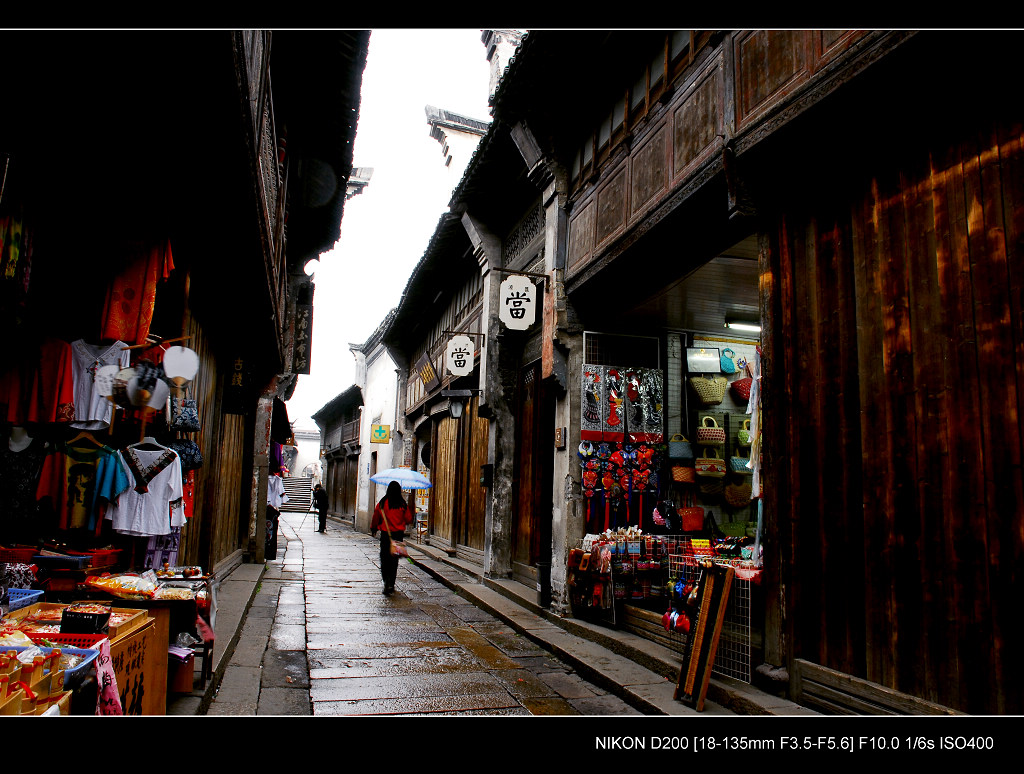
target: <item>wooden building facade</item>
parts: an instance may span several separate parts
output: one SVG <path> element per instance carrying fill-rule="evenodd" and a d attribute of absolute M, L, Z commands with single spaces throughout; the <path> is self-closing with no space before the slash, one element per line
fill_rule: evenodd
<path fill-rule="evenodd" d="M 311 416 L 321 431 L 321 457 L 325 466 L 322 484 L 327 491 L 329 514 L 355 521 L 358 496 L 358 476 L 363 398 L 361 388 L 354 384 Z"/>
<path fill-rule="evenodd" d="M 179 562 L 226 570 L 240 561 L 262 561 L 270 423 L 265 408 L 274 397 L 288 398 L 298 373 L 308 373 L 308 352 L 296 323 L 299 307 L 312 304 L 312 289 L 302 265 L 338 240 L 369 32 L 306 33 L 255 31 L 157 32 L 137 33 L 4 31 L 0 46 L 5 84 L 19 92 L 24 109 L 11 114 L 0 131 L 3 166 L 1 209 L 30 223 L 37 242 L 18 305 L 3 309 L 11 336 L 30 343 L 45 337 L 110 343 L 101 322 L 109 289 L 127 267 L 132 243 L 167 244 L 174 264 L 156 284 L 152 321 L 139 336 L 184 343 L 197 352 L 201 367 L 190 388 L 198 406 L 202 429 L 194 435 L 205 462 L 196 472 L 192 513 L 180 536 Z M 118 447 L 139 439 L 117 424 L 107 440 Z M 171 439 L 164 424 L 147 428 L 162 443 Z M 62 439 L 65 427 L 35 428 Z M 65 89 L 70 72 L 79 86 Z"/>
<path fill-rule="evenodd" d="M 552 287 L 547 370 L 556 405 L 540 432 L 568 427 L 568 444 L 549 452 L 551 461 L 553 605 L 565 610 L 565 555 L 586 529 L 575 448 L 581 427 L 580 374 L 588 330 L 657 337 L 667 364 L 681 336 L 719 329 L 735 302 L 762 322 L 762 493 L 765 550 L 762 657 L 766 666 L 789 676 L 792 697 L 826 711 L 889 711 L 827 684 L 832 673 L 897 691 L 909 712 L 1018 713 L 1024 703 L 1014 612 L 1024 538 L 1020 377 L 1022 348 L 1020 147 L 1024 122 L 1020 104 L 997 86 L 1019 68 L 1010 55 L 1013 33 L 758 31 L 533 32 L 525 38 L 495 97 L 494 121 L 455 199 L 471 214 L 500 206 L 474 200 L 475 178 L 510 140 L 523 158 L 519 180 L 535 182 L 545 208 L 545 272 Z M 696 280 L 707 267 L 730 264 L 757 284 L 714 299 Z M 686 391 L 666 376 L 666 412 L 686 415 Z M 484 403 L 496 412 L 508 385 L 491 372 L 484 385 Z M 509 362 L 508 340 L 488 335 L 487 363 Z M 570 98 L 553 76 L 575 72 Z M 590 53 L 586 74 L 572 64 L 578 51 Z M 520 469 L 494 456 L 495 471 Z M 501 224 L 501 216 L 483 215 L 480 223 Z"/>

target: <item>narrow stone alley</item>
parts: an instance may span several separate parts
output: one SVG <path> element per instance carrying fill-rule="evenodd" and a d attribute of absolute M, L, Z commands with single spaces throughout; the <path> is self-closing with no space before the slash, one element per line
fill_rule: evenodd
<path fill-rule="evenodd" d="M 281 513 L 278 555 L 267 568 L 218 691 L 206 714 L 235 716 L 256 715 L 642 715 L 617 697 L 583 679 L 569 666 L 408 561 L 400 564 L 396 594 L 382 595 L 377 540 L 333 523 L 325 535 L 315 532 L 312 514 Z"/>

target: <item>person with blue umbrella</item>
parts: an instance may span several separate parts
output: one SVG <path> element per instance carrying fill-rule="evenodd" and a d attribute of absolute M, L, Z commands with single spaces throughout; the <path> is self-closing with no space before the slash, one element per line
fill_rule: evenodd
<path fill-rule="evenodd" d="M 405 527 L 415 521 L 415 512 L 411 498 L 409 503 L 403 498 L 401 484 L 393 479 L 388 484 L 385 496 L 377 503 L 371 521 L 370 528 L 371 536 L 375 537 L 378 529 L 381 533 L 380 544 L 381 573 L 384 586 L 383 593 L 388 596 L 394 592 L 399 559 L 408 555 L 404 545 Z"/>

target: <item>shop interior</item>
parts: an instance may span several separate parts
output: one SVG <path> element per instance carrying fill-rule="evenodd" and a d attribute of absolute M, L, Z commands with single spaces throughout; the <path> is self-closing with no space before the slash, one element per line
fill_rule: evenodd
<path fill-rule="evenodd" d="M 569 583 L 574 614 L 635 632 L 685 654 L 692 648 L 701 612 L 697 609 L 704 560 L 731 567 L 731 584 L 717 642 L 714 672 L 751 683 L 753 665 L 759 664 L 764 614 L 759 572 L 765 560 L 762 517 L 759 511 L 759 340 L 758 243 L 754 234 L 719 253 L 622 315 L 614 333 L 586 332 L 581 402 L 581 479 L 587 534 L 569 554 Z"/>

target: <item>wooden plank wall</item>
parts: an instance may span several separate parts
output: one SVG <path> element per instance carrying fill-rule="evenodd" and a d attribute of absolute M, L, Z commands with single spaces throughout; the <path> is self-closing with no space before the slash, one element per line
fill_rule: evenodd
<path fill-rule="evenodd" d="M 242 510 L 242 468 L 246 425 L 244 416 L 222 414 L 220 397 L 223 385 L 219 383 L 218 361 L 200 323 L 189 314 L 185 327 L 186 335 L 190 337 L 186 343 L 200 355 L 200 369 L 192 384 L 201 422 L 201 432 L 191 436 L 198 443 L 204 459 L 204 466 L 196 472 L 193 517 L 183 530 L 179 561 L 200 564 L 209 569 L 241 547 L 239 521 Z M 249 476 L 245 476 L 245 486 L 249 485 Z"/>
<path fill-rule="evenodd" d="M 433 487 L 431 491 L 431 534 L 454 546 L 455 540 L 453 529 L 453 517 L 457 494 L 456 483 L 458 448 L 458 422 L 446 415 L 435 423 L 434 458 L 431 465 L 433 473 Z"/>
<path fill-rule="evenodd" d="M 479 417 L 479 397 L 475 396 L 467 406 L 462 419 L 462 451 L 460 455 L 459 498 L 459 529 L 458 544 L 482 551 L 484 547 L 484 533 L 487 490 L 479 482 L 482 466 L 487 463 L 489 426 L 489 420 Z"/>
<path fill-rule="evenodd" d="M 850 192 L 791 210 L 779 218 L 768 265 L 773 339 L 765 346 L 774 358 L 765 384 L 767 476 L 776 513 L 770 517 L 780 547 L 788 654 L 971 714 L 1024 712 L 1024 675 L 1019 620 L 1024 532 L 1021 407 L 1024 397 L 1024 128 L 996 120 L 949 143 L 901 143 L 900 161 L 883 164 L 846 189 L 835 179 L 833 190 Z"/>

